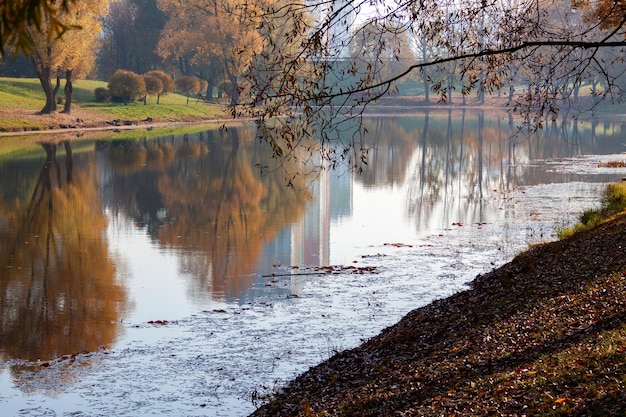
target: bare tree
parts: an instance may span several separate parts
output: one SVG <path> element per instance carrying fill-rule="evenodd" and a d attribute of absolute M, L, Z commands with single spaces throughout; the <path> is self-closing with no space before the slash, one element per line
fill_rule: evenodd
<path fill-rule="evenodd" d="M 618 80 L 625 68 L 616 62 L 624 57 L 626 11 L 621 2 L 602 0 L 597 7 L 588 2 L 525 0 L 345 0 L 332 2 L 321 1 L 268 6 L 263 13 L 252 16 L 267 33 L 263 52 L 257 56 L 247 76 L 253 94 L 246 104 L 257 116 L 260 137 L 271 144 L 277 156 L 284 158 L 302 158 L 294 150 L 310 136 L 318 138 L 320 146 L 310 152 L 320 152 L 326 167 L 345 162 L 358 171 L 367 160 L 368 149 L 361 142 L 363 112 L 367 107 L 390 92 L 395 83 L 411 75 L 423 77 L 442 102 L 450 102 L 453 94 L 463 96 L 476 93 L 479 99 L 504 87 L 511 91 L 509 108 L 520 116 L 520 125 L 536 129 L 565 111 L 570 115 L 583 109 L 580 103 L 574 108 L 573 88 L 589 82 L 594 88 L 587 103 L 589 110 L 604 98 L 621 98 L 623 91 Z M 414 55 L 414 62 L 407 62 L 401 48 L 393 48 L 387 39 L 397 38 L 403 32 L 411 39 L 418 39 L 423 52 Z M 378 33 L 379 45 L 368 49 L 368 65 L 363 65 L 363 55 L 346 53 Z M 391 52 L 391 59 L 405 64 L 399 69 L 380 64 L 388 61 Z M 286 31 L 288 37 L 282 36 L 280 50 L 273 47 Z M 283 117 L 275 119 L 278 111 Z"/>

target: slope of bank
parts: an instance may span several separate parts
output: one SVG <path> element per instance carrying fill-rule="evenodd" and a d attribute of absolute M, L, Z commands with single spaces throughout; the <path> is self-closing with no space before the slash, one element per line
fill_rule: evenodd
<path fill-rule="evenodd" d="M 567 415 L 607 416 L 626 415 L 626 215 L 622 214 L 606 223 L 563 240 L 534 247 L 500 268 L 476 278 L 470 289 L 411 312 L 399 322 L 358 348 L 342 352 L 298 377 L 281 391 L 264 399 L 265 403 L 252 416 L 382 416 L 405 415 L 418 416 L 471 415 Z"/>

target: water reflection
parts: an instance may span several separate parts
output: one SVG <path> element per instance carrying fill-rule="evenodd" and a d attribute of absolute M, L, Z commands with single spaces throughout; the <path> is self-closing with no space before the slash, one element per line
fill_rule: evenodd
<path fill-rule="evenodd" d="M 116 280 L 116 269 L 109 255 L 109 247 L 103 236 L 107 224 L 98 193 L 95 166 L 87 161 L 74 161 L 70 144 L 66 141 L 64 158 L 57 156 L 57 144 L 44 143 L 45 159 L 38 173 L 34 170 L 24 170 L 24 175 L 17 183 L 22 192 L 15 191 L 15 183 L 3 181 L 0 205 L 0 263 L 2 270 L 0 285 L 0 355 L 3 359 L 17 358 L 29 361 L 54 359 L 66 354 L 96 350 L 100 346 L 110 346 L 116 338 L 120 311 L 124 309 L 125 293 Z M 15 178 L 14 174 L 1 178 Z"/>
<path fill-rule="evenodd" d="M 176 271 L 159 278 L 164 281 L 185 281 L 189 303 L 195 298 L 237 303 L 254 296 L 278 263 L 286 267 L 324 265 L 337 260 L 348 264 L 355 258 L 341 253 L 340 238 L 353 246 L 387 242 L 341 228 L 359 209 L 374 213 L 364 221 L 384 224 L 393 217 L 384 239 L 400 230 L 407 241 L 449 227 L 452 222 L 479 223 L 516 215 L 513 205 L 505 213 L 494 200 L 509 200 L 511 191 L 523 186 L 557 182 L 611 180 L 611 176 L 584 176 L 547 169 L 536 160 L 582 155 L 621 153 L 624 145 L 621 125 L 594 122 L 550 126 L 536 137 L 510 139 L 515 127 L 508 116 L 465 111 L 432 111 L 422 114 L 366 119 L 367 141 L 375 149 L 362 175 L 325 171 L 313 176 L 289 175 L 290 187 L 282 170 L 261 173 L 258 168 L 271 162 L 271 150 L 257 142 L 252 125 L 224 130 L 209 130 L 177 136 L 107 140 L 90 143 L 87 151 L 73 154 L 71 143 L 39 145 L 39 154 L 0 161 L 0 359 L 45 360 L 114 344 L 130 308 L 141 309 L 141 303 L 133 304 L 138 296 L 155 297 L 149 288 L 133 285 L 132 266 L 146 261 L 145 252 L 152 251 L 165 262 L 176 263 Z M 120 234 L 146 237 L 144 253 L 121 250 Z M 297 293 L 296 283 L 290 288 L 270 288 L 263 291 Z M 298 172 L 301 166 L 282 166 L 288 173 Z"/>
<path fill-rule="evenodd" d="M 190 275 L 199 291 L 212 293 L 217 297 L 238 297 L 245 291 L 256 277 L 256 273 L 263 246 L 288 224 L 301 218 L 309 198 L 305 177 L 296 176 L 289 187 L 285 186 L 284 177 L 276 174 L 260 176 L 256 167 L 272 157 L 268 149 L 251 142 L 254 137 L 251 127 L 210 132 L 180 138 L 161 138 L 155 141 L 112 142 L 105 153 L 112 169 L 104 188 L 113 213 L 122 213 L 133 218 L 138 227 L 146 227 L 151 238 L 162 248 L 177 250 L 181 274 Z"/>
<path fill-rule="evenodd" d="M 512 118 L 507 114 L 485 116 L 483 111 L 450 110 L 446 111 L 428 111 L 417 117 L 372 118 L 366 121 L 371 143 L 377 150 L 362 175 L 354 180 L 371 188 L 386 186 L 406 187 L 406 215 L 416 220 L 417 231 L 430 229 L 434 220 L 439 228 L 452 222 L 477 223 L 488 221 L 487 203 L 495 197 L 506 200 L 510 192 L 518 187 L 556 182 L 581 181 L 606 181 L 615 180 L 609 175 L 602 178 L 562 173 L 549 170 L 534 161 L 601 153 L 607 154 L 624 152 L 621 125 L 601 123 L 596 119 L 586 122 L 551 123 L 546 129 L 531 136 L 520 135 Z"/>

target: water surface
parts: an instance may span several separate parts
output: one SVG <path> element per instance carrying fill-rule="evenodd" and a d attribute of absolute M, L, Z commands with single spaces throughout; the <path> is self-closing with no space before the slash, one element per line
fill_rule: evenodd
<path fill-rule="evenodd" d="M 258 166 L 271 162 L 269 150 L 256 141 L 253 126 L 191 132 L 178 136 L 147 136 L 67 143 L 48 142 L 0 151 L 0 225 L 0 406 L 7 415 L 245 415 L 255 409 L 252 401 L 340 350 L 351 348 L 398 321 L 407 311 L 463 289 L 476 275 L 503 264 L 532 243 L 553 239 L 556 228 L 572 224 L 583 209 L 596 205 L 604 185 L 625 175 L 620 170 L 598 167 L 601 161 L 625 159 L 621 125 L 596 121 L 549 127 L 538 136 L 513 138 L 509 116 L 486 115 L 481 112 L 436 112 L 367 119 L 368 143 L 376 149 L 361 176 L 342 170 L 297 177 L 287 187 L 283 170 L 259 172 Z M 285 166 L 291 174 L 303 167 Z"/>

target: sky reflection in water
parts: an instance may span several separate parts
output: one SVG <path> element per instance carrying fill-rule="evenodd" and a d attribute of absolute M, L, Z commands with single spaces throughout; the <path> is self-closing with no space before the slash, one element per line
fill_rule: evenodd
<path fill-rule="evenodd" d="M 92 414 L 181 414 L 242 415 L 252 410 L 251 392 L 271 389 L 274 380 L 286 380 L 341 349 L 352 347 L 400 319 L 409 310 L 459 290 L 477 274 L 506 261 L 529 243 L 552 237 L 556 226 L 573 222 L 580 210 L 596 203 L 601 184 L 620 178 L 624 173 L 597 169 L 597 159 L 620 157 L 624 146 L 619 125 L 582 123 L 563 131 L 549 129 L 539 137 L 511 142 L 508 118 L 488 118 L 476 113 L 432 112 L 428 117 L 418 116 L 367 119 L 370 143 L 377 149 L 361 177 L 344 172 L 323 172 L 315 182 L 306 177 L 285 188 L 282 175 L 260 175 L 254 165 L 268 159 L 267 150 L 255 142 L 252 126 L 146 140 L 121 140 L 68 147 L 37 146 L 30 156 L 0 163 L 0 259 L 2 267 L 0 406 L 9 412 L 46 410 Z M 376 267 L 376 274 L 318 275 L 313 267 L 327 265 Z"/>

